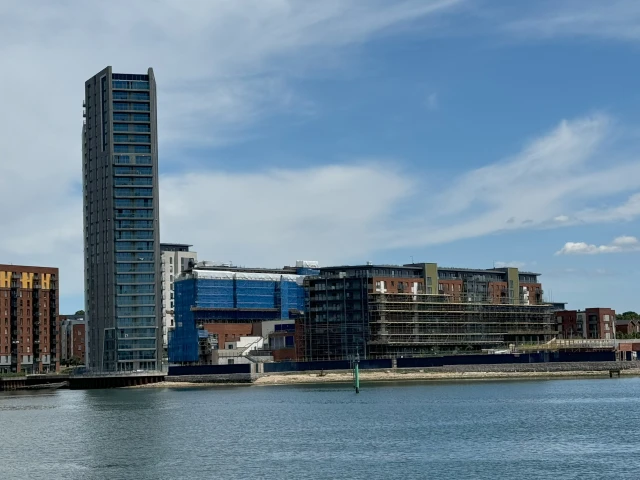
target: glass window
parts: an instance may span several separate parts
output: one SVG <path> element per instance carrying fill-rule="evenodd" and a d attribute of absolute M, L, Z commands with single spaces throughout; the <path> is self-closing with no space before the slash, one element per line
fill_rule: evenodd
<path fill-rule="evenodd" d="M 153 208 L 153 199 L 115 199 L 115 207 L 132 207 L 149 208 Z"/>
<path fill-rule="evenodd" d="M 152 188 L 114 188 L 114 197 L 152 197 Z"/>
<path fill-rule="evenodd" d="M 136 166 L 132 167 L 114 167 L 114 174 L 119 175 L 152 175 L 152 171 L 151 167 L 145 167 Z"/>
<path fill-rule="evenodd" d="M 116 275 L 116 282 L 119 283 L 132 283 L 130 284 L 137 283 L 153 283 L 155 278 L 154 274 L 150 274 L 126 274 Z M 152 287 L 154 285 L 149 285 Z"/>
<path fill-rule="evenodd" d="M 128 306 L 126 307 L 117 307 L 116 312 L 117 315 L 120 316 L 155 315 L 155 306 Z"/>
<path fill-rule="evenodd" d="M 153 241 L 115 241 L 115 247 L 116 251 L 153 251 Z"/>
<path fill-rule="evenodd" d="M 156 266 L 152 263 L 116 263 L 116 273 L 135 273 L 137 272 L 142 273 L 147 273 L 154 272 Z"/>
<path fill-rule="evenodd" d="M 136 158 L 136 164 L 143 165 L 151 165 L 152 163 L 152 158 L 151 156 L 137 155 Z"/>
<path fill-rule="evenodd" d="M 151 186 L 153 183 L 153 179 L 148 177 L 116 177 L 114 183 L 117 186 Z"/>
<path fill-rule="evenodd" d="M 125 296 L 117 297 L 116 302 L 116 306 L 125 306 L 148 305 L 155 305 L 155 295 L 133 295 L 131 296 Z"/>
<path fill-rule="evenodd" d="M 147 145 L 142 146 L 140 145 L 135 145 L 134 148 L 134 152 L 137 153 L 151 153 L 151 147 Z"/>
<path fill-rule="evenodd" d="M 143 230 L 135 232 L 127 231 L 116 231 L 115 235 L 117 240 L 138 240 L 153 239 L 153 231 Z"/>
<path fill-rule="evenodd" d="M 153 218 L 153 210 L 138 210 L 120 209 L 116 209 L 116 218 Z"/>

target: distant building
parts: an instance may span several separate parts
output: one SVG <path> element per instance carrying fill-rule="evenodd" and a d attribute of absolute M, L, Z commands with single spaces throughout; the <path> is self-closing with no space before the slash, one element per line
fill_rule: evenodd
<path fill-rule="evenodd" d="M 238 350 L 247 350 L 242 337 L 260 337 L 248 350 L 255 350 L 250 356 L 253 361 L 264 361 L 275 356 L 281 359 L 295 357 L 295 324 L 304 314 L 305 294 L 303 286 L 305 275 L 318 274 L 316 262 L 298 262 L 296 267 L 285 267 L 281 269 L 247 268 L 209 262 L 201 262 L 175 279 L 175 329 L 169 333 L 169 362 L 174 363 L 202 363 L 219 362 L 222 357 L 227 361 L 237 356 L 247 357 Z M 232 344 L 231 352 L 220 355 L 214 350 L 227 349 Z M 272 351 L 271 344 L 278 347 L 278 354 Z"/>
<path fill-rule="evenodd" d="M 616 333 L 617 332 L 627 335 L 631 335 L 640 333 L 640 319 L 626 319 L 624 320 L 615 320 Z"/>
<path fill-rule="evenodd" d="M 197 263 L 197 253 L 189 250 L 191 245 L 186 244 L 160 243 L 162 267 L 162 306 L 163 342 L 164 350 L 167 351 L 168 341 L 168 331 L 174 328 L 174 322 L 175 318 L 174 313 L 174 281 L 177 276 Z"/>
<path fill-rule="evenodd" d="M 318 276 L 310 276 L 304 281 L 307 294 L 306 313 L 299 331 L 306 360 L 344 359 L 358 355 L 362 358 L 382 358 L 443 353 L 468 353 L 499 348 L 508 348 L 510 344 L 547 342 L 558 334 L 552 314 L 553 308 L 544 302 L 542 286 L 536 273 L 520 272 L 515 268 L 474 269 L 441 267 L 434 263 L 425 264 L 340 266 L 321 268 Z"/>
<path fill-rule="evenodd" d="M 58 282 L 59 274 L 56 268 L 12 265 L 0 265 L 0 373 L 42 373 L 58 371 L 60 366 L 58 302 L 59 290 Z"/>
<path fill-rule="evenodd" d="M 588 308 L 582 311 L 578 310 L 564 310 L 555 312 L 555 316 L 558 327 L 559 337 L 567 339 L 577 338 L 588 339 L 615 339 L 616 317 L 615 310 L 608 308 Z"/>
<path fill-rule="evenodd" d="M 61 364 L 68 365 L 72 362 L 76 362 L 84 366 L 86 359 L 85 353 L 86 353 L 85 339 L 86 335 L 84 315 L 60 315 Z"/>

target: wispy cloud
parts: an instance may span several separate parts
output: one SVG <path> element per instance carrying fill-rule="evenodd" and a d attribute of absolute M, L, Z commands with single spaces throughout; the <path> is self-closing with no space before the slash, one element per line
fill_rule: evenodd
<path fill-rule="evenodd" d="M 556 255 L 588 255 L 612 253 L 616 253 L 635 252 L 640 251 L 640 242 L 636 237 L 630 236 L 622 236 L 614 239 L 610 244 L 602 245 L 588 244 L 585 242 L 566 242 L 563 248 L 556 252 Z"/>
<path fill-rule="evenodd" d="M 525 267 L 526 266 L 526 262 L 514 261 L 505 262 L 501 261 L 494 262 L 494 264 L 495 268 L 503 268 L 507 267 L 512 268 L 518 268 L 520 269 Z"/>
<path fill-rule="evenodd" d="M 4 216 L 0 256 L 7 262 L 60 266 L 65 295 L 82 293 L 82 220 L 80 132 L 82 121 L 83 82 L 109 64 L 118 72 L 139 72 L 154 67 L 159 89 L 159 121 L 161 161 L 164 166 L 173 163 L 174 170 L 191 168 L 185 147 L 206 147 L 242 141 L 260 133 L 262 121 L 283 116 L 297 119 L 315 114 L 315 102 L 296 89 L 296 78 L 348 67 L 350 60 L 369 39 L 402 34 L 407 24 L 429 18 L 434 21 L 460 4 L 460 0 L 403 0 L 395 2 L 380 0 L 328 0 L 312 3 L 281 0 L 214 1 L 206 0 L 158 0 L 152 3 L 114 0 L 107 3 L 62 0 L 56 3 L 0 2 L 0 90 L 3 96 L 0 111 L 0 140 L 3 170 L 0 179 L 4 210 L 16 214 Z M 170 197 L 172 181 L 168 177 L 160 188 Z M 258 189 L 263 197 L 257 202 L 268 203 L 270 192 Z M 163 225 L 182 225 L 168 216 Z M 275 209 L 261 213 L 274 215 L 274 226 L 278 220 Z M 177 230 L 164 230 L 165 235 L 175 237 Z M 201 238 L 207 245 L 209 235 Z"/>
<path fill-rule="evenodd" d="M 506 30 L 512 34 L 524 38 L 585 37 L 598 37 L 621 41 L 640 41 L 640 3 L 635 0 L 542 0 L 526 4 L 518 3 L 521 8 L 510 12 L 511 16 L 505 23 Z"/>
<path fill-rule="evenodd" d="M 204 258 L 218 258 L 257 264 L 290 262 L 297 257 L 314 257 L 326 263 L 368 259 L 373 253 L 396 247 L 430 245 L 515 230 L 634 219 L 640 215 L 640 164 L 634 156 L 612 161 L 616 123 L 603 114 L 563 121 L 507 158 L 498 159 L 474 170 L 450 175 L 446 183 L 403 169 L 404 159 L 346 158 L 338 151 L 324 161 L 329 165 L 283 170 L 268 164 L 251 172 L 218 171 L 209 166 L 195 168 L 181 152 L 187 146 L 208 146 L 240 141 L 258 133 L 267 120 L 278 116 L 315 115 L 315 101 L 297 89 L 296 79 L 347 67 L 366 41 L 400 33 L 426 18 L 434 22 L 465 2 L 454 0 L 328 0 L 313 3 L 264 0 L 229 2 L 157 0 L 151 10 L 145 1 L 76 2 L 62 0 L 54 5 L 43 2 L 0 2 L 0 90 L 3 94 L 0 121 L 3 169 L 0 182 L 5 211 L 21 213 L 3 217 L 4 240 L 0 245 L 0 256 L 9 262 L 60 265 L 65 293 L 82 293 L 82 218 L 80 138 L 83 81 L 110 63 L 118 71 L 142 71 L 153 65 L 158 80 L 162 164 L 173 162 L 177 173 L 163 175 L 160 182 L 162 239 L 194 243 Z M 427 92 L 426 108 L 438 107 L 438 94 Z"/>
<path fill-rule="evenodd" d="M 438 109 L 439 102 L 437 93 L 433 92 L 435 93 L 430 93 L 427 97 L 425 104 L 428 110 L 433 111 Z"/>
<path fill-rule="evenodd" d="M 374 162 L 363 160 L 351 165 L 337 165 L 295 170 L 269 170 L 231 174 L 213 171 L 164 176 L 161 180 L 163 205 L 162 220 L 163 232 L 180 232 L 199 245 L 205 256 L 224 255 L 237 261 L 291 261 L 291 256 L 313 257 L 326 263 L 366 260 L 370 255 L 390 248 L 424 246 L 523 229 L 561 227 L 574 224 L 574 218 L 582 214 L 581 223 L 609 221 L 605 211 L 617 212 L 628 203 L 615 204 L 616 198 L 638 188 L 636 180 L 640 175 L 640 163 L 634 159 L 609 165 L 601 159 L 610 158 L 608 139 L 615 124 L 608 117 L 596 116 L 561 122 L 559 126 L 528 144 L 514 156 L 454 177 L 445 185 L 430 183 L 429 178 L 420 178 L 400 168 L 391 171 L 387 165 L 400 162 Z M 604 199 L 611 202 L 611 207 L 597 209 L 599 215 L 583 213 Z"/>
<path fill-rule="evenodd" d="M 609 142 L 615 135 L 615 122 L 602 114 L 570 121 L 562 121 L 558 127 L 530 143 L 517 155 L 468 172 L 454 178 L 443 188 L 429 187 L 424 195 L 429 203 L 440 207 L 402 225 L 403 237 L 398 239 L 391 232 L 389 240 L 393 245 L 407 246 L 418 239 L 420 243 L 427 245 L 526 228 L 551 228 L 579 223 L 595 223 L 608 221 L 612 216 L 634 218 L 640 214 L 637 179 L 640 174 L 640 163 L 636 158 L 608 163 L 604 161 L 616 147 Z M 629 194 L 631 198 L 620 204 L 616 198 Z M 605 200 L 610 204 L 606 207 L 594 207 Z"/>

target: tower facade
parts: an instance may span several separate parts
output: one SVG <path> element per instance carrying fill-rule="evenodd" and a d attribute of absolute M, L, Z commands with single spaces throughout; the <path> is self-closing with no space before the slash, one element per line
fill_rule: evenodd
<path fill-rule="evenodd" d="M 85 293 L 85 312 L 87 335 L 86 351 L 88 368 L 95 371 L 157 370 L 161 368 L 162 348 L 162 300 L 159 287 L 161 275 L 159 232 L 158 161 L 156 85 L 152 68 L 145 74 L 129 74 L 113 73 L 110 66 L 85 82 L 83 138 L 83 174 Z"/>

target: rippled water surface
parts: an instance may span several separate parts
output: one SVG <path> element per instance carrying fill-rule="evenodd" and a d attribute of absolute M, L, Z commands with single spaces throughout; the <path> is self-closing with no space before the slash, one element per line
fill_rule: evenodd
<path fill-rule="evenodd" d="M 176 478 L 239 479 L 374 479 L 490 479 L 501 478 L 524 479 L 640 479 L 640 378 L 607 379 L 365 385 L 358 396 L 347 385 L 282 387 L 224 387 L 193 389 L 148 389 L 36 392 L 0 392 L 0 479 L 172 479 Z"/>

